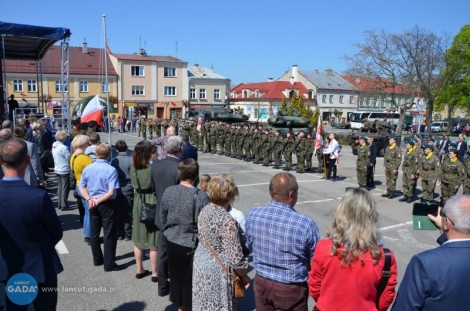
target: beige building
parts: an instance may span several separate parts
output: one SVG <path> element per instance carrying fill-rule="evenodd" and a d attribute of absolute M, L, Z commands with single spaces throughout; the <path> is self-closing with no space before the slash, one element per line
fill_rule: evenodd
<path fill-rule="evenodd" d="M 230 84 L 231 80 L 224 77 L 210 69 L 196 65 L 188 68 L 189 102 L 189 106 L 191 109 L 196 108 L 225 108 L 229 103 L 228 99 L 230 90 Z"/>
<path fill-rule="evenodd" d="M 142 48 L 139 54 L 122 54 L 110 53 L 111 64 L 119 76 L 119 81 L 120 91 L 118 95 L 119 102 L 118 107 L 119 114 L 128 117 L 132 115 L 144 115 L 149 118 L 156 118 L 165 119 L 182 117 L 184 112 L 183 109 L 188 102 L 187 69 L 187 63 L 177 58 L 170 56 L 148 56 Z"/>

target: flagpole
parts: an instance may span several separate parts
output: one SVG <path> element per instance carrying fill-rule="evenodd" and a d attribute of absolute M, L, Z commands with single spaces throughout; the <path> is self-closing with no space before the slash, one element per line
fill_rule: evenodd
<path fill-rule="evenodd" d="M 108 71 L 107 52 L 108 54 L 107 45 L 106 23 L 106 15 L 104 14 L 101 16 L 103 17 L 104 33 L 104 48 L 105 52 L 104 54 L 105 74 L 106 100 L 107 104 L 108 132 L 108 143 L 111 147 L 112 143 L 111 136 L 112 136 L 111 129 L 110 105 L 109 100 L 109 86 L 108 75 Z"/>

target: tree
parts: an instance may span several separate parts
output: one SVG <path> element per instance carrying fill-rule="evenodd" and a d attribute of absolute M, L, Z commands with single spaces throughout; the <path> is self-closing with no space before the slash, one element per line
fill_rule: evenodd
<path fill-rule="evenodd" d="M 465 25 L 455 37 L 451 47 L 446 51 L 445 58 L 446 67 L 441 70 L 442 82 L 442 87 L 437 93 L 436 104 L 439 108 L 443 108 L 447 104 L 449 112 L 449 118 L 454 107 L 470 108 L 470 25 Z"/>
<path fill-rule="evenodd" d="M 438 73 L 443 64 L 444 40 L 440 36 L 416 27 L 401 34 L 394 34 L 386 32 L 365 31 L 365 42 L 355 44 L 358 50 L 353 56 L 344 56 L 349 66 L 348 72 L 352 75 L 368 79 L 372 79 L 371 88 L 365 91 L 361 96 L 372 96 L 384 100 L 389 103 L 392 110 L 400 108 L 402 113 L 397 128 L 397 134 L 401 134 L 405 113 L 414 106 L 413 98 L 419 95 L 425 97 L 427 104 L 427 114 L 428 122 L 431 121 L 435 97 L 433 91 L 438 87 Z M 405 102 L 397 100 L 399 87 L 400 94 L 404 94 L 409 98 Z"/>

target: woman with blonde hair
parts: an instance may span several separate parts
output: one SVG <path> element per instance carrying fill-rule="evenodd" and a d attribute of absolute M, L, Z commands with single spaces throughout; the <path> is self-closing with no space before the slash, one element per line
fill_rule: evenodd
<path fill-rule="evenodd" d="M 316 247 L 311 263 L 308 284 L 310 295 L 316 300 L 316 310 L 326 311 L 335 310 L 345 311 L 350 310 L 375 310 L 386 311 L 393 301 L 395 296 L 397 270 L 395 256 L 391 252 L 391 275 L 377 303 L 377 294 L 384 267 L 384 252 L 380 242 L 380 236 L 377 228 L 378 216 L 374 200 L 367 190 L 359 188 L 349 188 L 335 211 L 333 224 L 327 230 L 327 238 L 319 241 Z"/>
<path fill-rule="evenodd" d="M 251 283 L 246 271 L 248 264 L 243 255 L 238 227 L 235 220 L 227 212 L 236 195 L 236 186 L 233 179 L 230 175 L 224 174 L 213 176 L 210 181 L 206 190 L 212 201 L 202 209 L 198 218 L 198 236 L 199 242 L 194 256 L 192 290 L 192 304 L 193 310 L 236 310 L 236 305 L 233 296 L 233 290 L 232 277 L 227 274 L 228 269 L 232 275 L 236 273 L 244 280 L 246 289 Z"/>

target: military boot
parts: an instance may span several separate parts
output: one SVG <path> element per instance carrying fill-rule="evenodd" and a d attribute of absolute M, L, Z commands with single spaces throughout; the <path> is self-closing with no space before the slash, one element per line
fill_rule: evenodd
<path fill-rule="evenodd" d="M 390 191 L 391 190 L 387 189 L 387 192 L 381 195 L 381 197 L 389 197 L 390 193 Z"/>
<path fill-rule="evenodd" d="M 398 201 L 403 202 L 407 202 L 409 198 L 407 198 L 409 197 L 405 195 L 404 197 L 398 200 Z"/>

